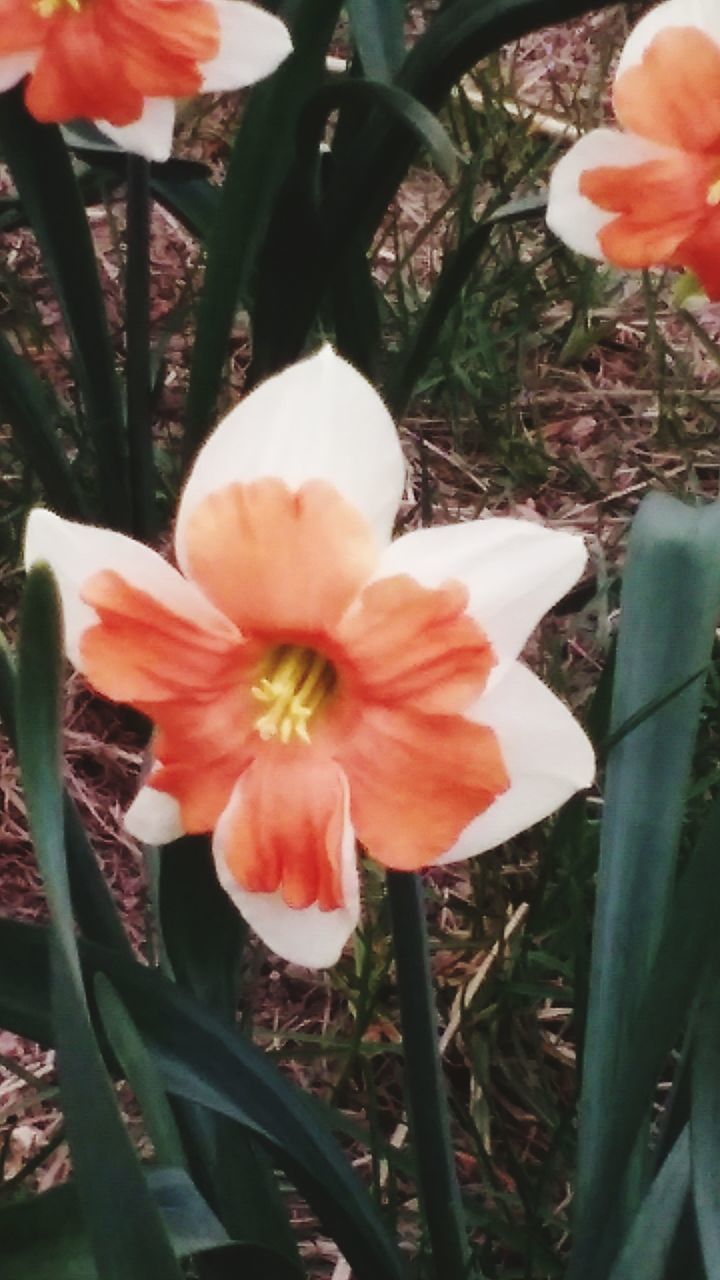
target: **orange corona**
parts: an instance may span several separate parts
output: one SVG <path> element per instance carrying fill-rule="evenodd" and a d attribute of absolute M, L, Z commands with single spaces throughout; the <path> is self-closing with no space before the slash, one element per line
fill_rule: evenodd
<path fill-rule="evenodd" d="M 42 510 L 32 513 L 27 534 L 27 561 L 49 560 L 62 591 L 68 654 L 99 694 L 135 705 L 155 723 L 152 770 L 125 818 L 131 833 L 162 844 L 185 832 L 211 832 L 219 878 L 244 915 L 272 948 L 299 964 L 332 964 L 358 920 L 360 898 L 356 841 L 381 865 L 407 871 L 469 855 L 497 843 L 550 811 L 592 775 L 592 753 L 582 732 L 562 705 L 516 658 L 542 611 L 572 583 L 585 561 L 581 539 L 510 520 L 477 521 L 450 529 L 422 530 L 389 542 L 393 519 L 404 485 L 404 466 L 395 428 L 376 392 L 348 365 L 327 349 L 260 385 L 217 429 L 200 452 L 181 499 L 175 541 L 180 573 L 152 551 L 116 533 L 74 525 Z"/>
<path fill-rule="evenodd" d="M 573 248 L 625 268 L 680 267 L 694 271 L 711 299 L 720 299 L 720 23 L 712 5 L 690 9 L 685 0 L 667 0 L 646 15 L 631 34 L 620 61 L 613 96 L 615 113 L 624 131 L 596 130 L 583 137 L 557 166 L 551 182 L 548 223 Z"/>

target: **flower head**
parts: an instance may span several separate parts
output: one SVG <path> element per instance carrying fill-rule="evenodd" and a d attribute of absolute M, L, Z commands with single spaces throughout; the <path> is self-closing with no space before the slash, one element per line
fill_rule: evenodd
<path fill-rule="evenodd" d="M 409 533 L 389 542 L 404 483 L 404 466 L 397 433 L 380 397 L 353 368 L 326 348 L 256 388 L 218 427 L 199 455 L 181 498 L 175 536 L 178 571 L 153 551 L 120 534 L 69 522 L 41 509 L 31 513 L 26 540 L 26 563 L 47 560 L 57 576 L 63 603 L 67 654 L 99 693 L 143 710 L 156 724 L 151 772 L 125 818 L 130 832 L 151 843 L 165 843 L 186 832 L 211 832 L 220 880 L 248 921 L 277 953 L 310 967 L 334 963 L 359 917 L 356 839 L 378 863 L 408 871 L 469 856 L 498 844 L 553 811 L 593 776 L 589 741 L 563 705 L 517 658 L 531 629 L 580 574 L 586 557 L 581 538 L 524 522 L 499 518 Z"/>
<path fill-rule="evenodd" d="M 28 77 L 25 96 L 28 109 L 39 121 L 63 123 L 79 117 L 90 120 L 124 148 L 158 161 L 166 160 L 170 153 L 174 120 L 174 99 L 202 92 L 236 89 L 268 76 L 290 51 L 290 37 L 281 20 L 246 0 L 0 0 L 0 92 Z"/>
<path fill-rule="evenodd" d="M 547 224 L 574 250 L 628 269 L 662 265 L 690 269 L 697 275 L 711 299 L 720 299 L 720 7 L 715 0 L 665 0 L 640 21 L 627 41 L 618 66 L 613 97 L 615 113 L 625 132 L 599 128 L 583 137 L 556 166 L 550 186 Z"/>

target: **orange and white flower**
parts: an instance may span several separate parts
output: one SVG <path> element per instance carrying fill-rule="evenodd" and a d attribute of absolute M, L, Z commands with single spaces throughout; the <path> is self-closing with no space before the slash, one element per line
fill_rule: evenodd
<path fill-rule="evenodd" d="M 720 6 L 716 0 L 667 0 L 648 13 L 633 30 L 621 55 L 612 97 L 616 116 L 625 133 L 602 128 L 585 135 L 557 165 L 550 183 L 548 225 L 575 251 L 628 269 L 661 266 L 689 268 L 698 276 L 711 300 L 720 300 Z"/>
<path fill-rule="evenodd" d="M 395 427 L 376 391 L 349 365 L 327 348 L 262 384 L 231 412 L 202 448 L 181 497 L 175 539 L 179 571 L 153 551 L 118 533 L 71 523 L 39 508 L 29 517 L 26 562 L 47 561 L 57 576 L 63 603 L 68 656 L 100 694 L 138 707 L 156 723 L 152 770 L 125 818 L 128 829 L 143 841 L 163 844 L 187 832 L 212 832 L 219 879 L 249 922 L 275 952 L 310 967 L 333 964 L 359 919 L 356 839 L 384 866 L 407 871 L 467 857 L 498 844 L 547 815 L 593 778 L 593 757 L 587 738 L 564 706 L 516 657 L 541 616 L 576 580 L 586 560 L 580 537 L 501 517 L 409 533 L 389 542 L 404 483 L 403 459 Z"/>
<path fill-rule="evenodd" d="M 0 0 L 0 92 L 9 89 L 28 76 L 25 98 L 29 112 L 42 122 L 66 123 L 76 118 L 89 119 L 123 148 L 157 161 L 167 160 L 171 150 L 176 98 L 246 86 L 270 74 L 292 49 L 288 32 L 279 18 L 244 0 Z"/>

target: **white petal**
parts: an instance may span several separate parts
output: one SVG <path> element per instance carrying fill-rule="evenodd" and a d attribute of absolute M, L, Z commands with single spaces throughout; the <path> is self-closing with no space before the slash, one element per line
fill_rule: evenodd
<path fill-rule="evenodd" d="M 145 784 L 140 790 L 125 815 L 123 824 L 126 830 L 135 838 L 147 844 L 162 845 L 172 842 L 184 834 L 179 802 L 168 793 L 157 790 Z"/>
<path fill-rule="evenodd" d="M 548 529 L 532 522 L 501 517 L 414 531 L 396 540 L 384 551 L 375 577 L 407 573 L 423 586 L 434 589 L 449 579 L 461 580 L 469 589 L 468 611 L 489 638 L 500 662 L 515 659 L 542 616 L 579 579 L 586 561 L 586 549 L 580 536 Z"/>
<path fill-rule="evenodd" d="M 8 90 L 16 85 L 28 74 L 33 70 L 39 55 L 37 50 L 32 50 L 0 57 L 0 93 Z"/>
<path fill-rule="evenodd" d="M 314 355 L 269 378 L 237 405 L 211 435 L 196 459 L 180 501 L 176 534 L 177 561 L 185 568 L 184 527 L 195 508 L 207 495 L 235 482 L 247 482 L 270 476 L 280 479 L 295 491 L 310 479 L 322 479 L 332 484 L 346 500 L 355 505 L 372 525 L 382 545 L 389 540 L 406 473 L 396 428 L 379 395 L 365 378 L 327 346 Z"/>
<path fill-rule="evenodd" d="M 618 77 L 631 67 L 640 63 L 646 50 L 657 34 L 665 29 L 675 27 L 697 27 L 720 46 L 720 7 L 717 0 L 667 0 L 652 9 L 640 20 L 631 33 L 624 47 L 616 73 Z"/>
<path fill-rule="evenodd" d="M 175 104 L 172 98 L 155 97 L 146 99 L 142 115 L 138 120 L 127 126 L 116 127 L 103 120 L 95 120 L 93 124 L 125 151 L 142 156 L 148 160 L 160 163 L 166 162 L 171 155 L 175 117 Z"/>
<path fill-rule="evenodd" d="M 475 722 L 488 725 L 496 732 L 511 781 L 510 788 L 481 815 L 468 825 L 451 850 L 439 859 L 440 863 L 454 862 L 495 847 L 554 812 L 577 791 L 591 785 L 594 774 L 594 754 L 587 736 L 561 701 L 521 663 L 514 663 L 508 671 L 466 714 Z"/>
<path fill-rule="evenodd" d="M 633 135 L 608 129 L 597 129 L 582 137 L 556 165 L 550 180 L 546 220 L 549 228 L 575 252 L 601 260 L 604 256 L 598 238 L 600 231 L 617 217 L 617 213 L 601 210 L 580 192 L 579 185 L 582 172 L 604 166 L 633 167 L 672 153 L 669 149 Z"/>
<path fill-rule="evenodd" d="M 47 561 L 57 580 L 63 607 L 66 652 L 71 662 L 81 670 L 80 641 L 83 632 L 98 621 L 95 611 L 82 601 L 80 594 L 84 584 L 91 576 L 103 570 L 114 570 L 132 585 L 156 598 L 175 613 L 201 625 L 205 621 L 216 628 L 218 624 L 232 632 L 232 625 L 208 603 L 198 590 L 156 552 L 126 536 L 109 530 L 68 521 L 44 509 L 37 508 L 31 512 L 27 525 L 25 543 L 25 568 L 38 561 Z"/>
<path fill-rule="evenodd" d="M 220 47 L 217 57 L 199 66 L 203 77 L 202 91 L 226 91 L 252 84 L 273 72 L 293 49 L 288 30 L 278 18 L 255 5 L 241 0 L 211 0 L 219 18 L 220 34 Z"/>
<path fill-rule="evenodd" d="M 286 905 L 279 890 L 274 893 L 253 893 L 242 888 L 232 876 L 224 856 L 227 829 L 236 806 L 242 804 L 242 779 L 240 779 L 215 831 L 213 845 L 218 879 L 243 916 L 269 949 L 290 962 L 310 968 L 327 968 L 337 963 L 347 941 L 357 927 L 360 911 L 360 897 L 355 834 L 350 822 L 348 789 L 345 781 L 345 810 L 341 852 L 343 907 L 332 911 L 321 911 L 316 904 L 304 909 L 291 908 Z"/>

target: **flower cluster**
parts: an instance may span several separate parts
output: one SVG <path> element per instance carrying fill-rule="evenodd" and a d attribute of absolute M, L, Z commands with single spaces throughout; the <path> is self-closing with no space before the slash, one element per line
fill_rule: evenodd
<path fill-rule="evenodd" d="M 282 21 L 246 0 L 0 0 L 0 92 L 28 77 L 25 93 L 27 108 L 39 121 L 63 123 L 79 118 L 90 120 L 123 148 L 160 162 L 168 158 L 171 149 L 176 99 L 208 91 L 232 90 L 250 84 L 270 74 L 291 51 L 290 37 Z"/>
<path fill-rule="evenodd" d="M 496 517 L 390 537 L 406 478 L 399 438 L 379 395 L 350 365 L 326 349 L 267 381 L 238 405 L 204 444 L 182 494 L 175 533 L 176 569 L 154 551 L 118 533 L 72 523 L 40 508 L 32 513 L 27 530 L 26 562 L 48 561 L 61 588 L 68 656 L 97 692 L 140 709 L 156 723 L 151 771 L 125 819 L 129 831 L 149 843 L 166 843 L 185 833 L 212 832 L 218 877 L 244 916 L 275 952 L 305 965 L 334 963 L 360 915 L 356 844 L 385 867 L 408 871 L 462 859 L 498 844 L 552 812 L 593 777 L 593 757 L 587 738 L 563 705 L 517 657 L 543 613 L 574 584 L 586 561 L 581 538 L 526 522 Z"/>
<path fill-rule="evenodd" d="M 667 0 L 648 13 L 633 30 L 620 57 L 613 93 L 614 110 L 624 132 L 602 128 L 585 135 L 557 165 L 549 188 L 548 224 L 575 251 L 630 269 L 661 265 L 688 268 L 696 274 L 711 299 L 720 300 L 720 7 L 715 0 Z"/>

